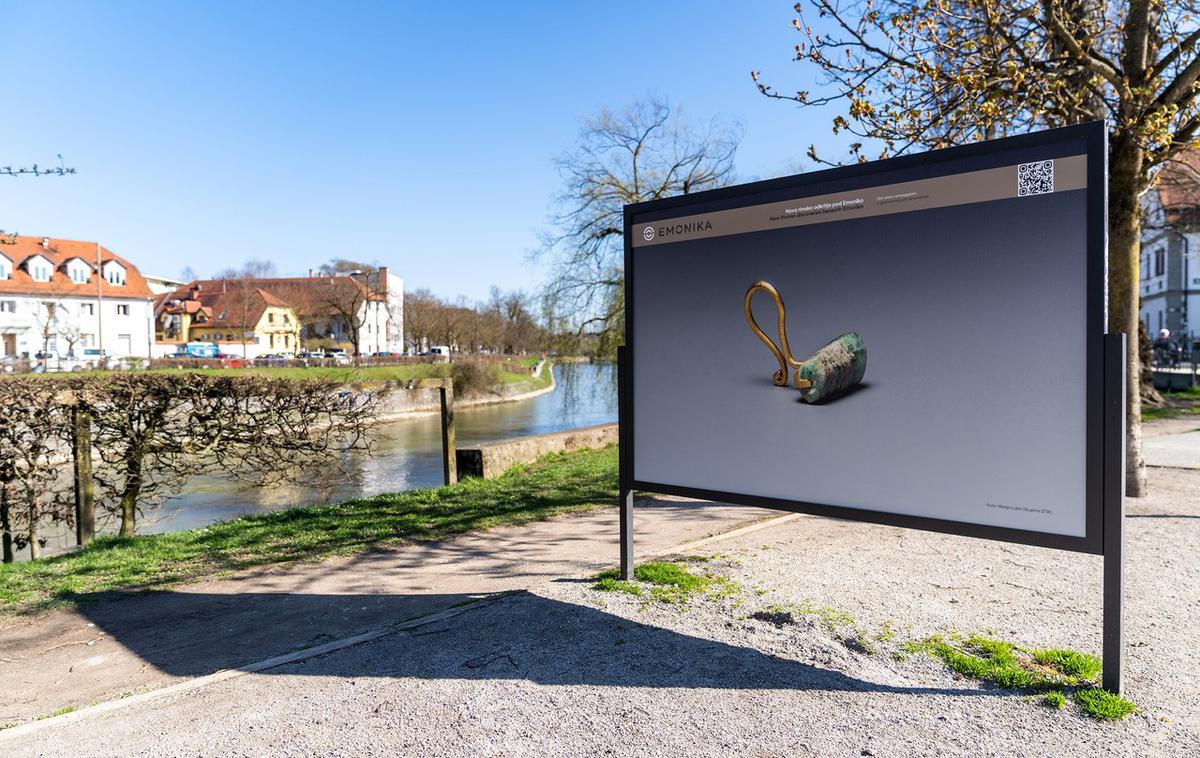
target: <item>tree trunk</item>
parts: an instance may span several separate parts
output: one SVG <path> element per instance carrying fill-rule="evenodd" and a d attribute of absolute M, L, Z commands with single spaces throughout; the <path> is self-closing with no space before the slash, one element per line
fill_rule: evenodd
<path fill-rule="evenodd" d="M 0 481 L 0 544 L 2 544 L 2 563 L 11 563 L 15 560 L 13 545 L 10 504 L 8 495 L 9 485 L 8 481 Z"/>
<path fill-rule="evenodd" d="M 120 537 L 134 537 L 136 527 L 136 508 L 142 484 L 142 453 L 138 450 L 131 450 L 127 464 L 126 483 L 120 500 L 121 518 L 121 524 L 119 533 Z"/>
<path fill-rule="evenodd" d="M 1110 332 L 1124 332 L 1127 337 L 1126 376 L 1126 496 L 1143 497 L 1146 493 L 1146 467 L 1142 452 L 1141 396 L 1141 371 L 1139 353 L 1139 280 L 1141 219 L 1139 197 L 1143 185 L 1145 156 L 1142 149 L 1132 138 L 1118 137 L 1112 140 L 1109 169 L 1109 258 L 1108 327 Z"/>

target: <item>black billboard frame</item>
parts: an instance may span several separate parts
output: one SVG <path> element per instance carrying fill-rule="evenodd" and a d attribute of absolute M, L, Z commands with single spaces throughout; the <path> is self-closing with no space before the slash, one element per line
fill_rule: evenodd
<path fill-rule="evenodd" d="M 635 491 L 680 496 L 720 503 L 735 504 L 1098 555 L 1103 555 L 1103 688 L 1118 694 L 1122 688 L 1123 575 L 1123 535 L 1125 472 L 1125 334 L 1106 333 L 1107 307 L 1107 132 L 1104 122 L 1097 121 L 1073 126 L 876 161 L 628 205 L 624 206 L 624 287 L 630 293 L 636 273 L 631 236 L 636 216 L 784 190 L 804 190 L 812 185 L 950 161 L 967 159 L 1002 149 L 1034 148 L 1066 141 L 1085 141 L 1087 160 L 1087 303 L 1085 471 L 1085 536 L 1079 537 L 795 500 L 765 497 L 637 480 L 633 465 L 633 426 L 634 298 L 625 297 L 625 342 L 618 352 L 619 480 L 621 577 L 634 577 L 633 512 Z"/>

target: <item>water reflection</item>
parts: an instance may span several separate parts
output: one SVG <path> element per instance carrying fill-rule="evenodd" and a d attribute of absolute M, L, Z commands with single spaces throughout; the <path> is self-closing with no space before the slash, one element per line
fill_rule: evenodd
<path fill-rule="evenodd" d="M 307 473 L 315 485 L 257 487 L 234 479 L 217 476 L 194 476 L 180 494 L 165 501 L 154 519 L 139 523 L 138 533 L 154 533 L 190 529 L 250 513 L 269 512 L 295 506 L 322 504 L 387 492 L 440 485 L 442 481 L 439 418 L 434 414 L 376 426 L 372 433 L 372 455 L 349 455 L 340 467 L 332 465 L 326 470 Z M 456 433 L 459 448 L 483 442 L 612 422 L 616 420 L 616 373 L 614 364 L 555 364 L 556 391 L 527 401 L 457 410 Z M 72 542 L 65 533 L 52 540 L 46 552 L 64 549 Z M 118 524 L 115 519 L 101 520 L 100 531 L 114 532 Z"/>

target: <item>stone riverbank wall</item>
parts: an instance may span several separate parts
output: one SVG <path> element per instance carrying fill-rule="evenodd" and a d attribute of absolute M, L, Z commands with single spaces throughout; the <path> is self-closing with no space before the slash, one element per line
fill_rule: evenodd
<path fill-rule="evenodd" d="M 618 442 L 618 424 L 612 423 L 558 432 L 529 436 L 493 443 L 483 444 L 476 448 L 456 450 L 457 473 L 460 480 L 469 476 L 491 479 L 498 477 L 515 465 L 531 462 L 542 455 L 588 448 L 601 448 Z"/>

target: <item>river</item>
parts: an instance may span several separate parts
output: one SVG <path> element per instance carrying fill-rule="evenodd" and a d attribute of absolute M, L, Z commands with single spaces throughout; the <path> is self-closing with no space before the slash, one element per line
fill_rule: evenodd
<path fill-rule="evenodd" d="M 249 514 L 276 511 L 291 507 L 335 502 L 383 493 L 442 485 L 440 422 L 437 413 L 377 425 L 372 429 L 370 455 L 353 454 L 326 472 L 313 472 L 322 485 L 257 487 L 234 479 L 208 475 L 191 478 L 179 494 L 164 501 L 160 508 L 139 523 L 137 533 L 144 534 L 191 529 Z M 457 446 L 470 447 L 477 443 L 616 422 L 617 403 L 615 363 L 569 363 L 552 365 L 557 386 L 554 391 L 532 399 L 473 408 L 460 407 L 455 413 Z M 49 535 L 46 554 L 62 551 L 73 542 L 73 535 L 61 533 Z M 118 520 L 98 514 L 98 532 L 115 533 Z"/>

